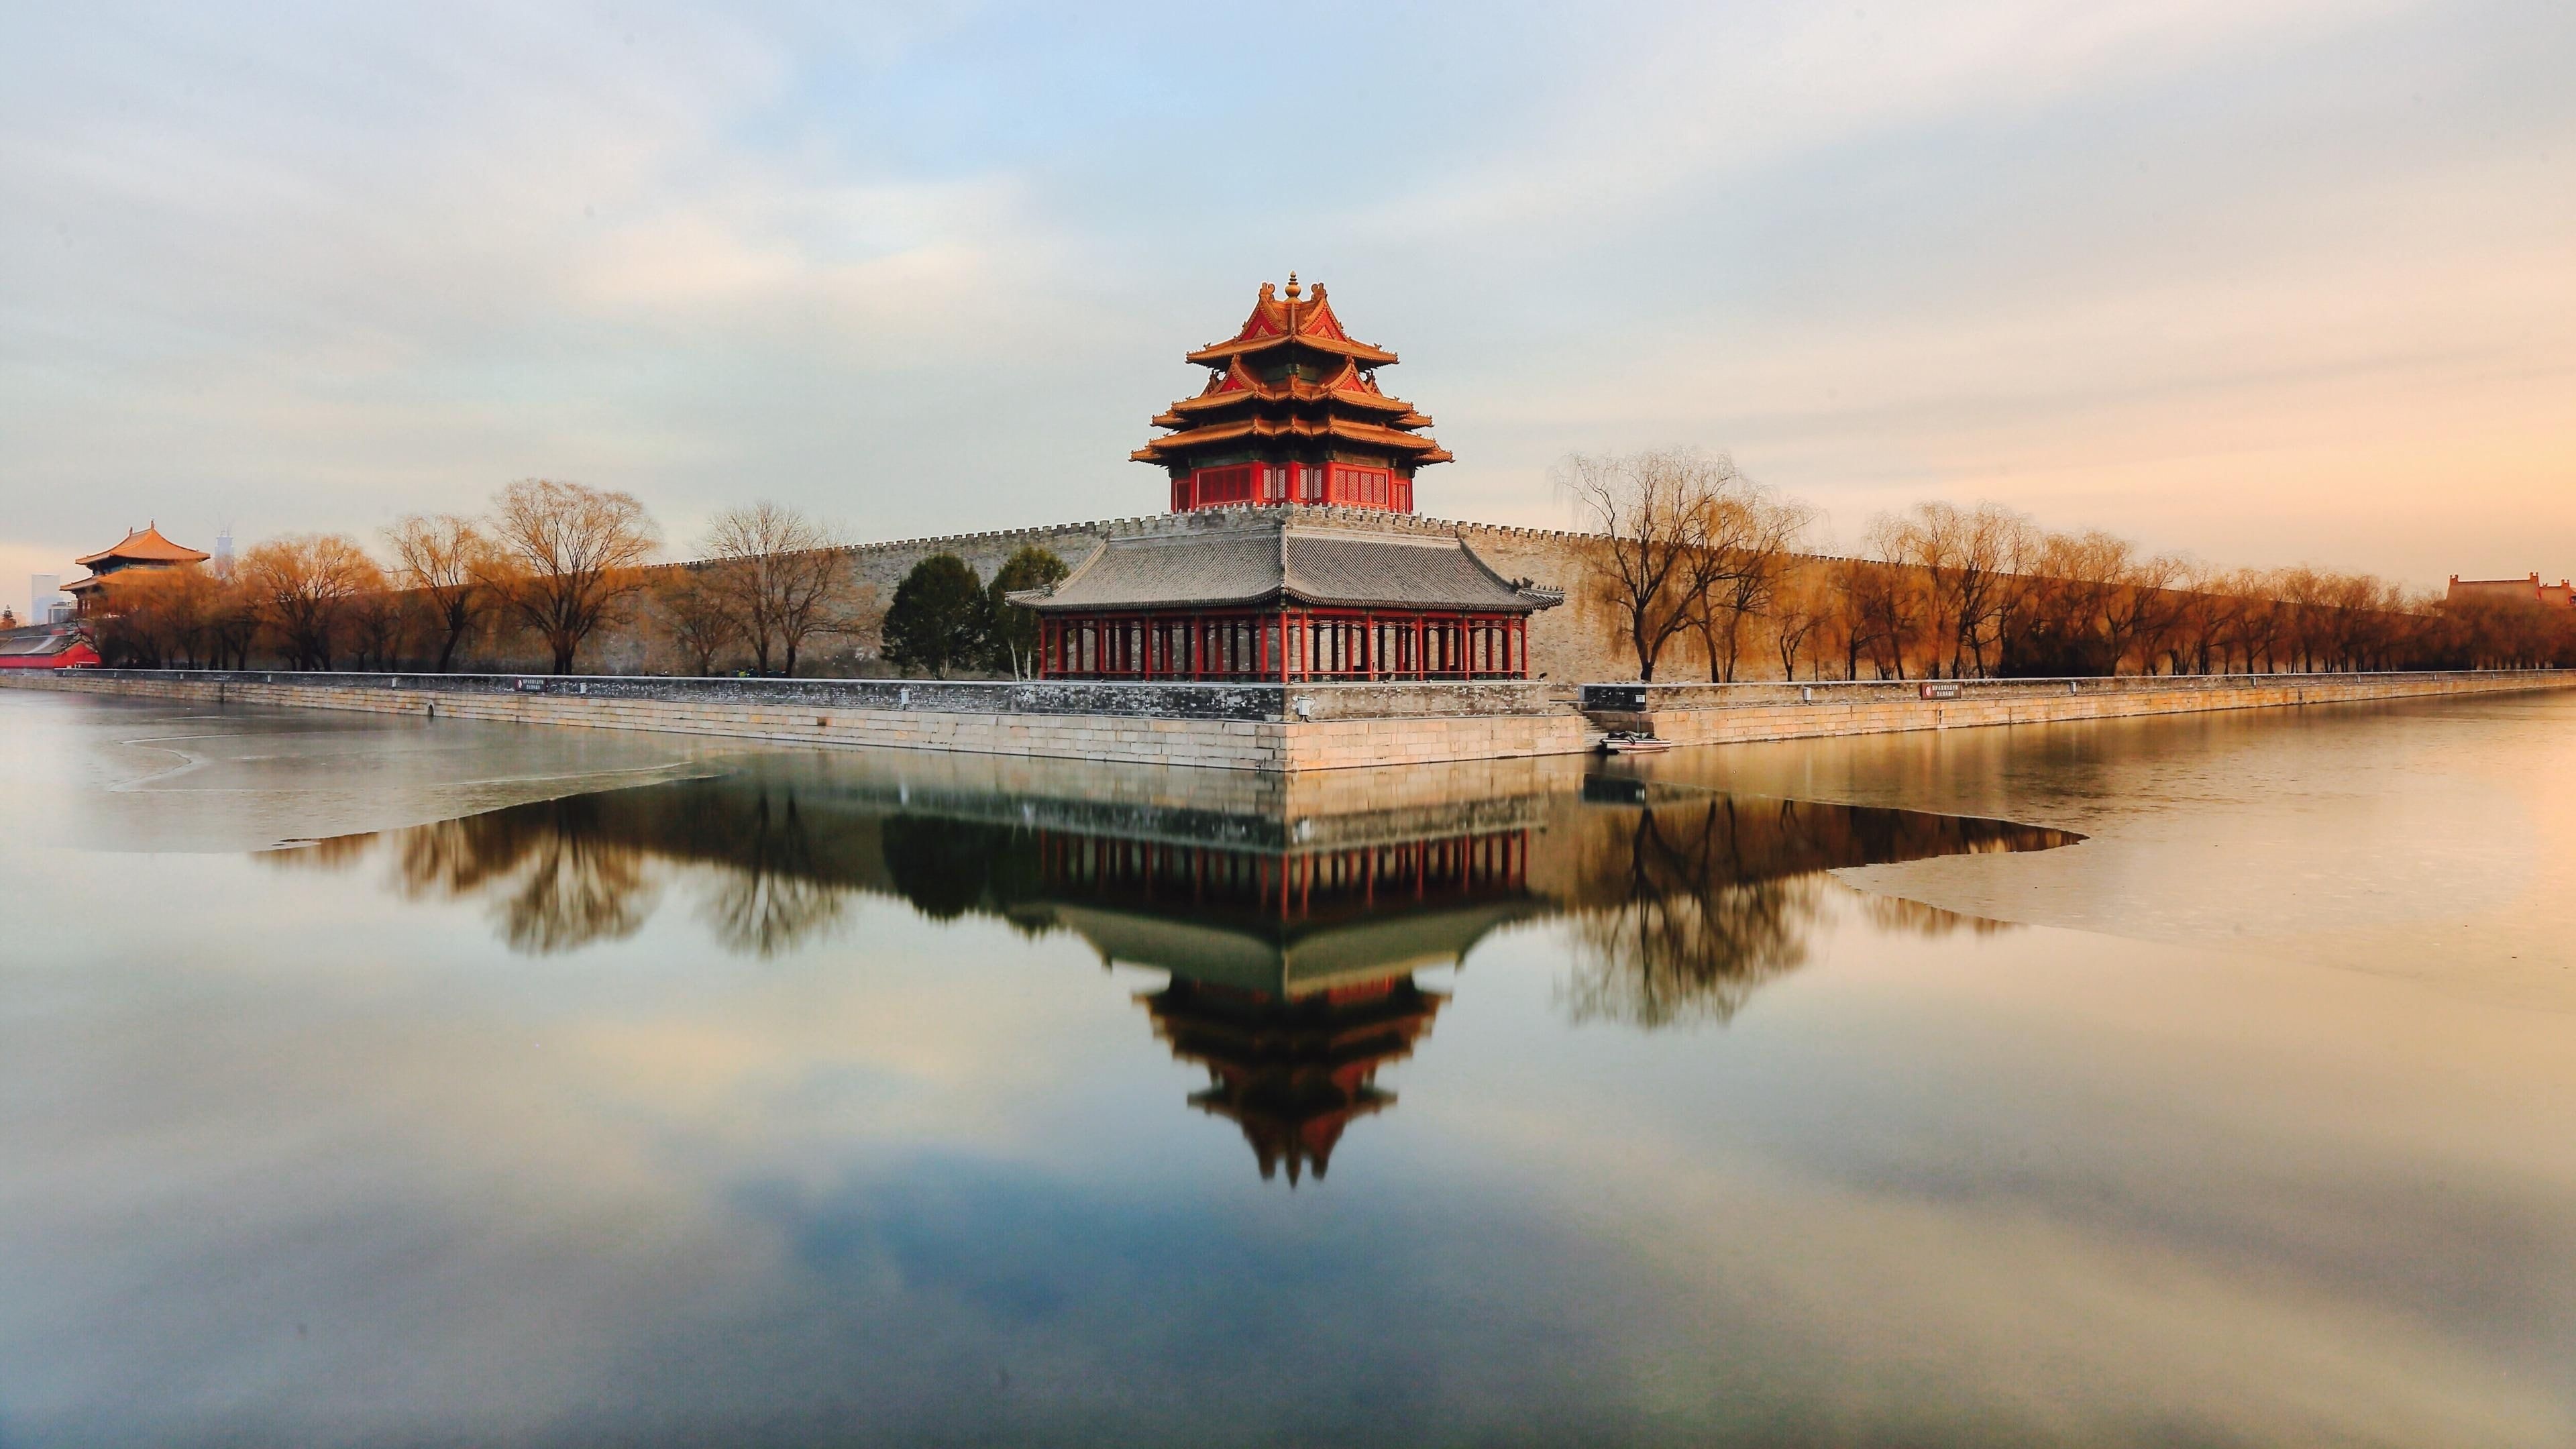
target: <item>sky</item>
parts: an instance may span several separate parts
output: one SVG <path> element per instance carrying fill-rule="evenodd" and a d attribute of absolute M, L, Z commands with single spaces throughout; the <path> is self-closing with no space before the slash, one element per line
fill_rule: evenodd
<path fill-rule="evenodd" d="M 685 555 L 717 508 L 772 497 L 868 540 L 1142 514 L 1164 506 L 1159 473 L 1127 459 L 1165 403 L 1198 389 L 1184 351 L 1233 333 L 1263 280 L 1326 282 L 1346 326 L 1404 358 L 1383 380 L 1426 412 L 1457 459 L 1421 480 L 1424 513 L 1547 527 L 1573 521 L 1549 474 L 1564 454 L 1700 445 L 1822 510 L 1821 545 L 1923 499 L 2000 500 L 2057 527 L 2101 527 L 2221 565 L 2315 562 L 2437 587 L 2447 575 L 2576 574 L 2576 9 L 2558 0 L 1936 0 L 1868 5 L 441 5 L 8 6 L 0 17 L 0 601 L 148 520 L 194 546 L 315 529 L 372 537 L 401 513 L 477 510 L 507 480 L 544 475 L 633 491 Z"/>

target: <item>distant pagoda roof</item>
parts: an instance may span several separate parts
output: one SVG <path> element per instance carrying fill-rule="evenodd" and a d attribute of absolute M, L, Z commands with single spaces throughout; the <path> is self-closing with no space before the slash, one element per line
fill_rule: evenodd
<path fill-rule="evenodd" d="M 1229 516 L 1216 526 L 1112 535 L 1051 589 L 1012 593 L 1009 600 L 1042 613 L 1234 607 L 1286 602 L 1326 608 L 1375 608 L 1407 612 L 1527 613 L 1561 604 L 1562 592 L 1503 577 L 1482 562 L 1457 535 L 1387 532 L 1306 509 L 1278 507 L 1223 511 Z"/>
<path fill-rule="evenodd" d="M 157 532 L 157 526 L 148 525 L 144 530 L 130 531 L 124 539 L 108 549 L 73 560 L 77 565 L 94 568 L 103 561 L 115 564 L 156 563 L 171 564 L 205 562 L 212 556 L 208 553 L 176 544 Z"/>
<path fill-rule="evenodd" d="M 1415 467 L 1453 460 L 1434 438 L 1417 435 L 1433 421 L 1406 401 L 1384 394 L 1373 371 L 1398 362 L 1396 353 L 1350 338 L 1334 314 L 1321 284 L 1306 298 L 1292 272 L 1284 300 L 1270 283 L 1262 283 L 1252 312 L 1234 337 L 1188 353 L 1185 360 L 1212 370 L 1200 394 L 1175 403 L 1151 421 L 1171 433 L 1133 452 L 1132 459 L 1170 467 L 1187 466 L 1192 454 L 1215 449 L 1264 451 L 1263 445 L 1293 442 L 1324 448 L 1334 443 L 1388 455 L 1390 460 Z"/>

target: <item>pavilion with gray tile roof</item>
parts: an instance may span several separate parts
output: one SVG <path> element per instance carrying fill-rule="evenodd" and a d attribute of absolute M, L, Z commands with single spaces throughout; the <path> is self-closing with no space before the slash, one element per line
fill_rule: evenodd
<path fill-rule="evenodd" d="M 1526 626 L 1530 613 L 1562 603 L 1562 592 L 1496 574 L 1457 535 L 1388 530 L 1352 510 L 1290 506 L 1198 509 L 1114 533 L 1054 587 L 1009 596 L 1041 617 L 1040 671 L 1049 678 L 1254 680 L 1517 679 L 1528 677 Z"/>

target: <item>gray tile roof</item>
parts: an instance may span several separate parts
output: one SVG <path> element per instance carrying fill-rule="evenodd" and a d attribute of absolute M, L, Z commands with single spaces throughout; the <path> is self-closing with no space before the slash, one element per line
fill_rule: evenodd
<path fill-rule="evenodd" d="M 1044 612 L 1247 606 L 1285 599 L 1316 606 L 1431 611 L 1528 612 L 1561 603 L 1562 593 L 1502 579 L 1454 536 L 1424 536 L 1254 518 L 1196 532 L 1111 537 L 1051 591 L 1014 594 L 1011 601 Z"/>

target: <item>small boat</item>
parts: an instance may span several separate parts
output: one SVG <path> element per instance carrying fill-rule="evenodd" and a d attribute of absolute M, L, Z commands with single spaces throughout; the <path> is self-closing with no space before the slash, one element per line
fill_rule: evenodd
<path fill-rule="evenodd" d="M 1642 733 L 1627 731 L 1613 731 L 1606 734 L 1598 747 L 1605 754 L 1641 754 L 1662 752 L 1673 748 L 1673 742 Z"/>

